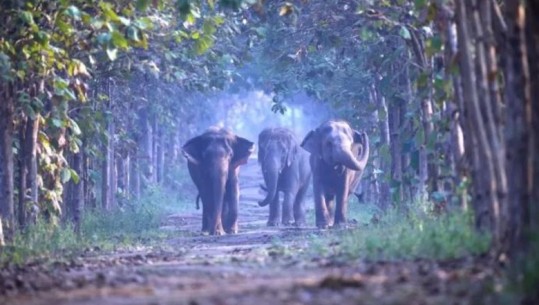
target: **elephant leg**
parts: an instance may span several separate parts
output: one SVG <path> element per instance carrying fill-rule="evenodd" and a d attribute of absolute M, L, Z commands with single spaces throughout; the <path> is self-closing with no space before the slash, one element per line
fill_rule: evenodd
<path fill-rule="evenodd" d="M 308 188 L 307 184 L 299 189 L 296 195 L 293 208 L 294 210 L 294 221 L 295 219 L 294 225 L 298 227 L 305 225 L 305 214 L 303 202 Z"/>
<path fill-rule="evenodd" d="M 293 218 L 292 201 L 294 198 L 293 194 L 297 193 L 292 191 L 287 191 L 283 193 L 285 194 L 284 195 L 282 207 L 282 224 L 285 225 L 291 225 L 292 223 Z"/>
<path fill-rule="evenodd" d="M 326 194 L 325 197 L 326 204 L 328 212 L 328 225 L 329 227 L 333 226 L 334 222 L 335 208 L 335 195 L 331 194 L 330 195 Z"/>
<path fill-rule="evenodd" d="M 280 225 L 281 213 L 279 198 L 279 193 L 277 192 L 272 202 L 270 202 L 269 207 L 269 216 L 268 220 L 267 225 L 268 226 L 272 227 Z"/>
<path fill-rule="evenodd" d="M 236 234 L 238 230 L 238 226 L 237 222 L 238 216 L 239 194 L 239 185 L 236 171 L 233 175 L 229 176 L 226 187 L 225 200 L 225 207 L 223 223 L 225 232 L 229 234 Z"/>
<path fill-rule="evenodd" d="M 346 218 L 347 212 L 347 208 L 349 189 L 349 184 L 345 180 L 337 190 L 336 196 L 335 219 L 335 226 L 345 225 L 347 220 Z"/>
<path fill-rule="evenodd" d="M 209 216 L 210 213 L 208 203 L 203 201 L 202 208 L 202 232 L 205 233 L 210 233 Z"/>
<path fill-rule="evenodd" d="M 319 184 L 316 178 L 313 184 L 314 197 L 315 207 L 315 212 L 316 226 L 321 229 L 325 229 L 328 228 L 329 222 L 329 214 L 328 209 L 326 204 L 326 200 L 321 187 L 320 182 Z"/>

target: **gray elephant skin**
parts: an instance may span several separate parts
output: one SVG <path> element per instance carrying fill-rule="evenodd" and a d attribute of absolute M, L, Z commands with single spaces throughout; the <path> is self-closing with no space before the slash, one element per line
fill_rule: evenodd
<path fill-rule="evenodd" d="M 245 164 L 254 148 L 254 143 L 248 140 L 235 135 L 226 129 L 218 128 L 210 128 L 204 133 L 187 141 L 181 150 L 188 161 L 188 169 L 191 177 L 198 190 L 202 205 L 202 232 L 212 235 L 221 235 L 225 232 L 231 234 L 237 233 L 238 227 L 238 215 L 239 189 L 238 177 L 240 165 Z"/>
<path fill-rule="evenodd" d="M 346 225 L 347 208 L 349 195 L 356 187 L 361 178 L 369 157 L 369 140 L 367 134 L 353 129 L 346 121 L 338 120 L 331 120 L 324 123 L 316 129 L 309 132 L 305 137 L 301 145 L 305 149 L 310 153 L 310 163 L 313 174 L 313 191 L 315 207 L 316 226 L 323 229 L 333 226 Z"/>
<path fill-rule="evenodd" d="M 309 155 L 304 149 L 300 147 L 297 139 L 291 130 L 279 127 L 277 128 L 266 128 L 259 135 L 258 143 L 259 147 L 258 154 L 258 160 L 261 166 L 266 187 L 267 194 L 266 198 L 259 202 L 259 206 L 264 206 L 269 205 L 269 216 L 267 226 L 289 225 L 293 224 L 299 226 L 305 224 L 305 219 L 303 201 L 311 179 L 311 172 L 309 162 Z M 279 198 L 279 192 L 283 192 L 283 201 L 281 206 Z"/>

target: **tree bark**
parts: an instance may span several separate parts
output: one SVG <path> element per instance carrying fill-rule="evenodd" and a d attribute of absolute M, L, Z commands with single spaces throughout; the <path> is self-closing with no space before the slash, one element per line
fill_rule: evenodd
<path fill-rule="evenodd" d="M 533 106 L 531 100 L 530 75 L 528 65 L 525 30 L 525 17 L 524 9 L 520 1 L 506 2 L 505 13 L 507 22 L 508 36 L 506 48 L 506 98 L 507 106 L 506 113 L 507 117 L 506 138 L 506 146 L 510 148 L 506 152 L 506 170 L 509 177 L 509 187 L 508 201 L 510 205 L 506 215 L 509 219 L 509 229 L 508 236 L 504 236 L 499 251 L 503 253 L 509 251 L 512 255 L 525 249 L 526 241 L 524 230 L 530 214 L 529 208 L 530 204 L 538 204 L 530 201 L 533 187 L 533 167 L 534 163 L 533 144 L 533 138 L 531 134 L 533 130 L 531 110 Z"/>
<path fill-rule="evenodd" d="M 21 147 L 18 160 L 19 171 L 18 180 L 19 180 L 18 187 L 18 224 L 21 229 L 26 227 L 26 218 L 27 210 L 26 212 L 27 192 L 27 178 L 28 170 L 26 160 L 28 152 L 27 149 L 27 141 L 25 140 L 27 124 L 28 118 L 25 118 L 20 125 L 19 136 L 19 140 Z"/>
<path fill-rule="evenodd" d="M 393 103 L 389 109 L 388 117 L 390 136 L 391 164 L 391 174 L 393 189 L 393 202 L 400 207 L 403 202 L 402 179 L 402 148 L 401 131 L 402 127 L 400 110 L 401 112 L 404 101 L 395 99 L 391 102 Z"/>
<path fill-rule="evenodd" d="M 83 180 L 80 178 L 78 182 L 70 181 L 70 187 L 71 195 L 69 196 L 70 200 L 69 204 L 70 208 L 71 219 L 74 225 L 75 233 L 80 234 L 81 223 L 82 217 L 82 212 L 84 204 L 84 189 Z M 82 176 L 83 168 L 83 157 L 81 152 L 73 154 L 72 159 L 72 164 L 71 168 L 76 171 L 79 176 Z"/>
<path fill-rule="evenodd" d="M 463 93 L 463 101 L 467 123 L 465 135 L 470 148 L 466 151 L 470 154 L 469 159 L 474 161 L 473 166 L 474 170 L 472 173 L 473 188 L 475 197 L 473 201 L 474 205 L 476 225 L 481 231 L 497 232 L 495 225 L 491 208 L 493 206 L 498 206 L 496 194 L 497 190 L 494 165 L 492 153 L 487 137 L 487 133 L 483 118 L 481 114 L 479 97 L 477 88 L 475 86 L 477 80 L 476 69 L 471 51 L 472 38 L 468 24 L 468 18 L 472 17 L 466 4 L 472 5 L 464 0 L 458 0 L 456 3 L 456 15 L 458 34 L 458 43 L 460 51 L 459 62 L 462 77 Z"/>
<path fill-rule="evenodd" d="M 14 229 L 14 189 L 13 170 L 14 166 L 12 145 L 13 141 L 13 134 L 14 128 L 13 124 L 14 106 L 14 89 L 12 84 L 3 83 L 1 86 L 2 92 L 0 92 L 0 179 L 0 216 L 3 220 L 3 224 L 5 228 L 5 236 L 10 239 Z"/>
<path fill-rule="evenodd" d="M 381 169 L 385 178 L 381 181 L 380 187 L 379 206 L 384 212 L 388 208 L 391 199 L 389 182 L 391 175 L 390 133 L 388 119 L 388 107 L 385 98 L 378 90 L 377 85 L 373 84 L 371 88 L 371 98 L 373 103 L 376 103 L 378 110 L 378 125 L 380 133 L 380 146 L 378 150 Z M 386 153 L 381 155 L 382 150 Z"/>

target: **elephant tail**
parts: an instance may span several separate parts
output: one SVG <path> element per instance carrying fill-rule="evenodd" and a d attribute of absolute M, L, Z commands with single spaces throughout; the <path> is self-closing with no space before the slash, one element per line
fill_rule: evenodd
<path fill-rule="evenodd" d="M 199 210 L 200 208 L 200 203 L 199 203 L 201 198 L 200 194 L 197 194 L 196 201 L 196 209 Z"/>

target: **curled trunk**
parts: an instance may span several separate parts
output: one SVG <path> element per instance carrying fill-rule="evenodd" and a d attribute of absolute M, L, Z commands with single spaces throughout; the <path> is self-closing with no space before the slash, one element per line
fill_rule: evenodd
<path fill-rule="evenodd" d="M 357 171 L 363 171 L 367 163 L 369 155 L 369 142 L 367 137 L 365 135 L 364 142 L 362 144 L 363 148 L 361 154 L 357 158 L 353 152 L 353 150 L 349 148 L 345 148 L 341 149 L 336 152 L 334 160 L 339 163 L 343 164 L 347 168 Z"/>

